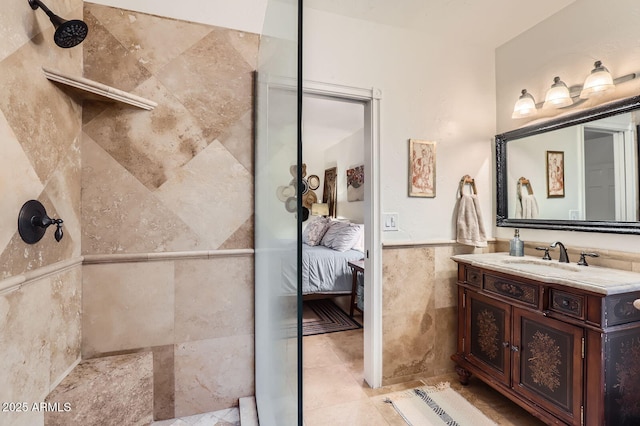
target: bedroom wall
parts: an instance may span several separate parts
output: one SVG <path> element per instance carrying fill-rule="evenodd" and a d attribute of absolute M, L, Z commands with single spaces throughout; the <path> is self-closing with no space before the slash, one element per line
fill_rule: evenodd
<path fill-rule="evenodd" d="M 592 68 L 594 60 L 601 60 L 614 77 L 640 71 L 640 45 L 637 41 L 637 17 L 640 13 L 640 4 L 631 0 L 622 0 L 609 4 L 592 0 L 583 0 L 572 4 L 534 27 L 496 49 L 497 130 L 501 133 L 538 120 L 513 120 L 509 117 L 521 89 L 526 87 L 538 101 L 542 99 L 554 76 L 559 75 L 569 85 L 582 83 Z M 615 257 L 606 252 L 613 250 L 632 253 L 637 257 L 640 253 L 638 236 L 521 229 L 522 240 L 547 244 L 553 241 L 560 240 L 576 252 L 582 250 L 600 252 L 615 261 Z M 619 85 L 613 94 L 602 99 L 604 101 L 634 96 L 640 94 L 640 78 Z M 513 230 L 509 228 L 497 228 L 496 235 L 502 239 L 512 238 Z M 591 101 L 569 111 L 574 112 L 594 105 Z M 594 31 L 586 22 L 597 24 L 598 31 Z"/>
<path fill-rule="evenodd" d="M 337 214 L 339 218 L 345 218 L 354 223 L 364 223 L 364 201 L 348 201 L 347 194 L 347 170 L 364 164 L 364 129 L 360 130 L 325 150 L 324 155 L 324 170 L 333 167 L 337 167 Z M 322 184 L 324 184 L 324 178 L 322 177 Z"/>
<path fill-rule="evenodd" d="M 83 358 L 147 350 L 154 354 L 155 419 L 164 419 L 217 410 L 237 405 L 238 398 L 254 394 L 254 341 L 252 84 L 258 45 L 257 34 L 175 20 L 85 2 L 85 17 L 93 36 L 84 41 L 84 76 L 156 101 L 158 105 L 152 112 L 121 105 L 94 101 L 84 103 L 82 146 L 82 252 L 85 258 L 83 285 Z"/>
<path fill-rule="evenodd" d="M 495 96 L 494 51 L 476 45 L 470 40 L 460 40 L 453 33 L 445 37 L 430 37 L 426 34 L 334 15 L 307 8 L 305 12 L 304 42 L 306 53 L 304 67 L 305 79 L 365 88 L 374 87 L 381 89 L 381 151 L 380 166 L 382 211 L 398 212 L 400 231 L 383 233 L 383 384 L 394 383 L 412 377 L 454 370 L 449 357 L 455 350 L 451 337 L 456 334 L 454 301 L 452 295 L 456 264 L 448 258 L 452 252 L 474 250 L 454 244 L 454 210 L 457 186 L 462 175 L 469 174 L 475 178 L 484 215 L 484 223 L 491 239 L 493 232 L 492 182 L 493 168 L 491 141 L 495 131 Z M 410 137 L 437 141 L 436 178 L 436 198 L 408 198 L 408 146 Z"/>

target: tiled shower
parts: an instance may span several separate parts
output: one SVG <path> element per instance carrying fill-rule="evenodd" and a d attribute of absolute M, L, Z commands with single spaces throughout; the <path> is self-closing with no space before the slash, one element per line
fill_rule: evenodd
<path fill-rule="evenodd" d="M 55 11 L 62 16 L 83 17 L 91 32 L 80 48 L 60 49 L 51 42 L 53 29 L 44 14 L 35 14 L 22 0 L 10 0 L 0 24 L 14 35 L 0 40 L 0 86 L 5 94 L 0 101 L 0 132 L 4 154 L 0 160 L 0 188 L 2 195 L 0 249 L 0 360 L 5 373 L 0 379 L 0 401 L 41 401 L 80 360 L 147 350 L 153 353 L 155 419 L 164 419 L 227 408 L 236 404 L 238 398 L 254 394 L 253 188 L 253 73 L 257 62 L 258 35 L 148 15 L 74 0 L 67 0 Z M 44 66 L 112 86 L 155 101 L 159 105 L 151 111 L 90 98 L 47 80 L 42 72 Z M 40 242 L 30 247 L 21 240 L 14 225 L 20 206 L 29 199 L 39 199 L 51 214 L 64 219 L 65 237 L 57 244 L 50 230 Z M 43 412 L 2 414 L 0 423 L 32 425 L 42 423 Z"/>

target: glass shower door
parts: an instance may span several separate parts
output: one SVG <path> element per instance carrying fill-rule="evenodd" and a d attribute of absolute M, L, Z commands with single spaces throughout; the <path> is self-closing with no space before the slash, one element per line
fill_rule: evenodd
<path fill-rule="evenodd" d="M 300 246 L 300 227 L 298 219 L 301 205 L 297 192 L 299 177 L 300 137 L 300 112 L 301 88 L 299 84 L 299 32 L 300 10 L 297 0 L 268 0 L 264 25 L 260 43 L 258 70 L 255 85 L 256 94 L 255 149 L 255 365 L 256 400 L 259 422 L 263 426 L 302 425 L 301 394 L 301 343 L 300 336 L 301 320 L 299 316 L 301 301 L 298 267 Z"/>

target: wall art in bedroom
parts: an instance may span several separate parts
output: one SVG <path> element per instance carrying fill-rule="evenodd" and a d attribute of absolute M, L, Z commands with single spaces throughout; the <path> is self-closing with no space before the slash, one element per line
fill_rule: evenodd
<path fill-rule="evenodd" d="M 337 175 L 337 167 L 333 167 L 325 170 L 323 195 L 322 202 L 328 204 L 329 212 L 329 217 L 337 217 L 337 185 L 336 181 Z"/>
<path fill-rule="evenodd" d="M 356 201 L 364 201 L 364 165 L 361 165 L 347 170 L 347 201 L 351 202 Z"/>
<path fill-rule="evenodd" d="M 436 196 L 436 142 L 413 139 L 409 139 L 409 197 L 428 197 L 432 198 Z"/>

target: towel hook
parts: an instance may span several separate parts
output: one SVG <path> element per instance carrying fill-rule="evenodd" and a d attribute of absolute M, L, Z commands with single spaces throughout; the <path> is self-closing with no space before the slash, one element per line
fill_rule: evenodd
<path fill-rule="evenodd" d="M 462 190 L 465 184 L 469 184 L 471 187 L 474 195 L 477 195 L 477 191 L 475 183 L 475 181 L 471 176 L 467 174 L 462 177 L 460 181 L 459 187 L 460 195 L 462 195 Z"/>
<path fill-rule="evenodd" d="M 521 177 L 518 181 L 519 185 L 524 185 L 527 189 L 529 195 L 533 195 L 533 190 L 531 185 L 530 180 L 524 177 Z"/>

